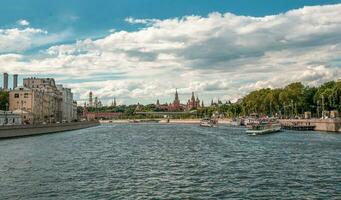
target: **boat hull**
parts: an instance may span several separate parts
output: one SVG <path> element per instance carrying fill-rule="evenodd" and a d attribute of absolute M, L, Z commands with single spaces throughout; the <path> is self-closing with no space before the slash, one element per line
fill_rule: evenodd
<path fill-rule="evenodd" d="M 200 124 L 201 127 L 210 127 L 208 128 L 216 127 L 212 124 Z"/>
<path fill-rule="evenodd" d="M 270 127 L 272 128 L 268 128 L 260 130 L 251 130 L 253 129 L 246 130 L 246 133 L 250 135 L 262 135 L 269 134 L 273 133 L 278 132 L 281 130 L 281 127 Z"/>

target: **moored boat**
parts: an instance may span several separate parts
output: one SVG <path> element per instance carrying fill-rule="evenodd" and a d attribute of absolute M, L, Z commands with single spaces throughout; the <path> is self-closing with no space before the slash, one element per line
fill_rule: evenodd
<path fill-rule="evenodd" d="M 216 125 L 216 121 L 212 119 L 208 118 L 205 118 L 200 121 L 200 126 L 205 127 L 215 127 Z"/>

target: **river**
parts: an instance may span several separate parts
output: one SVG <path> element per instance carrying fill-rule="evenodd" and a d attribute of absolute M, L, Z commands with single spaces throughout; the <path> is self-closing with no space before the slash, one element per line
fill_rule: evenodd
<path fill-rule="evenodd" d="M 284 131 L 270 135 L 253 137 L 246 135 L 244 129 L 221 126 L 217 128 L 204 128 L 194 125 L 122 124 L 104 125 L 87 129 L 39 136 L 4 140 L 0 140 L 0 199 L 276 199 L 337 199 L 341 197 L 341 134 Z"/>

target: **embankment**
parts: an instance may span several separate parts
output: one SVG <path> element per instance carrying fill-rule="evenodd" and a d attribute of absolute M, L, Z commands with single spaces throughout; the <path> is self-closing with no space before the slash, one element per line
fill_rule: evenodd
<path fill-rule="evenodd" d="M 281 124 L 286 125 L 298 125 L 302 126 L 309 125 L 315 126 L 315 131 L 334 132 L 341 132 L 341 119 L 281 119 L 283 120 L 279 120 Z"/>
<path fill-rule="evenodd" d="M 167 119 L 161 118 L 162 119 L 157 119 L 159 124 L 200 124 L 201 119 L 171 119 L 168 121 Z M 109 123 L 118 124 L 126 124 L 131 123 L 131 120 L 101 120 L 100 123 L 105 124 L 111 124 Z M 230 120 L 224 119 L 219 119 L 218 122 L 218 124 L 229 124 L 230 122 Z M 144 124 L 145 123 L 140 123 L 142 124 Z M 135 123 L 138 124 L 140 124 L 139 123 Z"/>
<path fill-rule="evenodd" d="M 19 137 L 32 136 L 37 135 L 54 133 L 68 131 L 82 129 L 96 126 L 101 125 L 97 122 L 74 122 L 72 123 L 53 124 L 39 125 L 28 125 L 8 126 L 4 126 L 0 127 L 0 139 Z"/>

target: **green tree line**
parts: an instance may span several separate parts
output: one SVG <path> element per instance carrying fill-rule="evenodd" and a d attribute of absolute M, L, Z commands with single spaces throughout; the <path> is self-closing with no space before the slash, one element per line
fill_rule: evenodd
<path fill-rule="evenodd" d="M 341 112 L 341 82 L 331 81 L 323 84 L 317 87 L 304 86 L 301 82 L 292 83 L 282 88 L 276 88 L 274 89 L 266 88 L 250 92 L 250 93 L 236 103 L 232 103 L 229 101 L 225 103 L 219 102 L 203 108 L 198 108 L 196 114 L 184 114 L 177 117 L 184 118 L 197 118 L 210 117 L 214 115 L 232 118 L 242 116 L 248 116 L 254 113 L 261 115 L 293 117 L 295 116 L 302 115 L 307 111 L 311 112 L 315 116 L 321 116 L 322 110 L 337 110 Z M 124 115 L 121 117 L 135 117 L 142 118 L 146 116 L 137 116 L 135 113 L 136 107 L 139 106 L 139 111 L 148 112 L 168 111 L 159 108 L 152 104 L 147 105 L 122 105 L 114 107 L 89 108 L 89 112 L 120 112 Z M 149 118 L 152 118 L 156 116 L 147 116 Z"/>
<path fill-rule="evenodd" d="M 240 114 L 249 115 L 252 113 L 271 115 L 277 114 L 278 115 L 291 116 L 303 114 L 304 112 L 309 111 L 317 115 L 323 110 L 341 110 L 341 82 L 329 81 L 318 87 L 314 87 L 304 86 L 301 82 L 292 83 L 283 88 L 271 89 L 268 88 L 254 91 L 245 96 L 241 102 L 242 110 Z"/>

